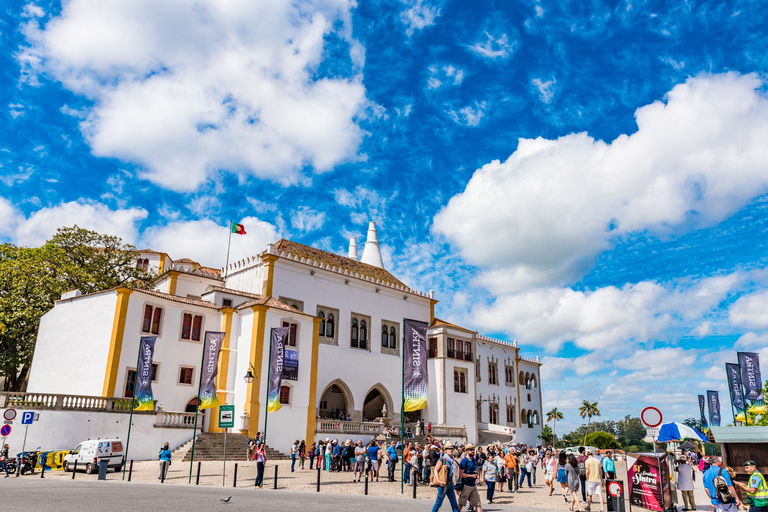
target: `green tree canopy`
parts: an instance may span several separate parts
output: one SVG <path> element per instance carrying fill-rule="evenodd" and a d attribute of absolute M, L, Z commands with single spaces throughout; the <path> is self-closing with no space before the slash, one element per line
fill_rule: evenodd
<path fill-rule="evenodd" d="M 596 431 L 587 435 L 585 445 L 588 446 L 593 446 L 599 449 L 621 449 L 621 445 L 612 434 L 600 431 Z"/>
<path fill-rule="evenodd" d="M 153 277 L 135 266 L 138 254 L 133 246 L 123 243 L 120 238 L 101 234 L 74 226 L 70 228 L 60 228 L 52 238 L 40 248 L 18 247 L 12 244 L 0 244 L 0 326 L 0 376 L 5 378 L 4 391 L 18 391 L 26 378 L 30 366 L 41 317 L 52 308 L 63 292 L 78 289 L 83 293 L 91 293 L 127 284 L 140 287 L 147 286 Z"/>

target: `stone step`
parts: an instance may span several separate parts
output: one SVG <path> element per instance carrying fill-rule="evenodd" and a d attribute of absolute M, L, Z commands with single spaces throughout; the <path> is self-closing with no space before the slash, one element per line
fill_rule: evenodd
<path fill-rule="evenodd" d="M 194 456 L 195 460 L 223 460 L 224 456 L 224 433 L 202 433 L 196 438 L 195 445 L 195 452 Z M 228 434 L 226 444 L 227 457 L 233 460 L 245 458 L 249 439 L 245 436 L 240 434 Z M 267 446 L 267 456 L 269 460 L 289 460 L 290 457 Z M 179 453 L 182 461 L 189 461 L 191 458 L 191 441 L 189 448 L 181 457 L 181 447 Z"/>

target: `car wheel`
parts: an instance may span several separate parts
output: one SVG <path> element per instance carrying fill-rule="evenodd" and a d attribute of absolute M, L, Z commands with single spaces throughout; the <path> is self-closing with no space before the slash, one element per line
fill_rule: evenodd
<path fill-rule="evenodd" d="M 69 472 L 69 466 L 67 462 L 64 462 L 63 465 L 63 471 L 65 472 Z"/>
<path fill-rule="evenodd" d="M 114 470 L 115 473 L 119 473 L 121 471 L 121 467 L 117 466 L 119 467 L 115 467 Z"/>
<path fill-rule="evenodd" d="M 86 466 L 86 473 L 89 474 L 93 474 L 94 470 L 93 464 L 89 463 Z"/>

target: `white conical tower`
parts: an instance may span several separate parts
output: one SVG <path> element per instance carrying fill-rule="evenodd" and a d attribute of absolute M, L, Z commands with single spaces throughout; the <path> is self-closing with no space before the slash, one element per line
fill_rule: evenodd
<path fill-rule="evenodd" d="M 361 261 L 376 267 L 383 268 L 384 267 L 377 238 L 376 223 L 374 222 L 369 222 L 369 227 L 366 241 Z"/>
<path fill-rule="evenodd" d="M 348 256 L 348 258 L 353 260 L 358 261 L 358 255 L 357 248 L 356 237 L 351 237 L 350 240 Z"/>

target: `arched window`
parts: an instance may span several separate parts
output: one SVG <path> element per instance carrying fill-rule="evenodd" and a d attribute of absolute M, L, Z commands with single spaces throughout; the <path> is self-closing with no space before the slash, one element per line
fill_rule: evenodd
<path fill-rule="evenodd" d="M 396 342 L 397 338 L 396 331 L 394 327 L 390 327 L 389 340 L 389 347 L 395 349 L 393 348 L 397 348 L 397 344 Z"/>
<path fill-rule="evenodd" d="M 522 409 L 520 414 L 521 416 L 521 423 L 522 425 L 526 425 L 527 423 L 527 413 L 525 409 Z"/>
<path fill-rule="evenodd" d="M 326 326 L 325 314 L 322 311 L 318 313 L 318 316 L 321 320 L 319 327 L 319 336 L 325 336 Z"/>
<path fill-rule="evenodd" d="M 351 346 L 357 348 L 358 346 L 358 323 L 357 319 L 353 318 L 351 324 Z"/>
<path fill-rule="evenodd" d="M 519 373 L 519 385 L 524 385 L 525 383 L 525 379 L 524 374 L 521 370 Z"/>
<path fill-rule="evenodd" d="M 333 338 L 335 334 L 335 326 L 334 315 L 330 312 L 327 317 L 326 326 L 326 337 Z"/>
<path fill-rule="evenodd" d="M 531 375 L 531 387 L 534 388 L 537 386 L 536 378 L 535 375 Z"/>
<path fill-rule="evenodd" d="M 359 348 L 367 348 L 367 324 L 365 320 L 360 320 L 359 339 Z"/>
<path fill-rule="evenodd" d="M 142 265 L 142 269 L 145 271 L 148 271 L 148 266 L 149 262 L 148 259 L 145 258 L 143 261 Z"/>
<path fill-rule="evenodd" d="M 539 425 L 540 422 L 539 417 L 538 411 L 535 411 L 534 414 L 534 423 L 535 425 Z"/>
<path fill-rule="evenodd" d="M 387 348 L 389 343 L 388 338 L 388 330 L 385 324 L 383 327 L 382 325 L 381 339 L 382 347 Z"/>

